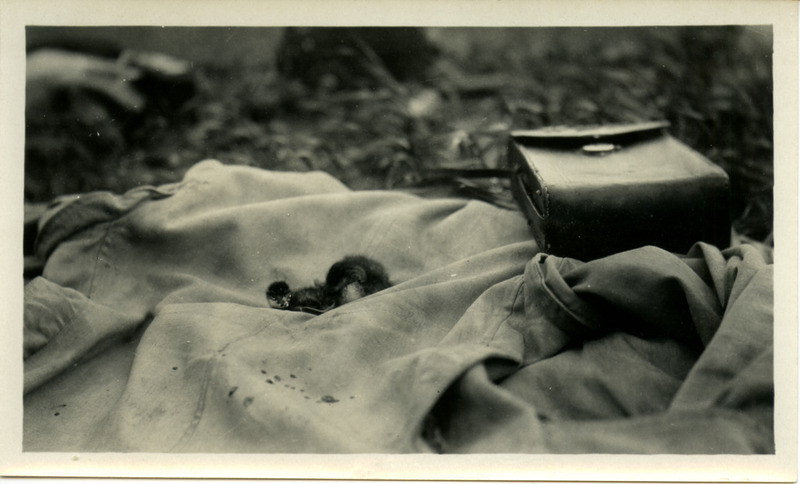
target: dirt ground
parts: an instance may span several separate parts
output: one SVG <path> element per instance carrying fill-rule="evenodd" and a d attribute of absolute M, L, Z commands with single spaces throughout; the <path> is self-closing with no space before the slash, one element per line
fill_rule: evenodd
<path fill-rule="evenodd" d="M 186 63 L 166 64 L 164 68 L 185 67 L 178 75 L 155 75 L 134 86 L 141 98 L 126 92 L 92 94 L 83 86 L 27 86 L 25 202 L 43 202 L 61 194 L 97 190 L 124 191 L 133 187 L 177 181 L 190 166 L 205 158 L 275 170 L 325 170 L 355 189 L 387 189 L 417 187 L 427 182 L 434 168 L 496 168 L 504 165 L 509 130 L 557 125 L 578 125 L 667 120 L 672 134 L 725 169 L 732 183 L 732 217 L 738 233 L 772 244 L 773 129 L 772 36 L 769 28 L 720 27 L 602 28 L 442 28 L 366 31 L 236 28 L 191 29 L 71 28 L 28 28 L 29 56 L 47 45 L 84 52 L 119 63 L 122 50 L 160 51 Z"/>

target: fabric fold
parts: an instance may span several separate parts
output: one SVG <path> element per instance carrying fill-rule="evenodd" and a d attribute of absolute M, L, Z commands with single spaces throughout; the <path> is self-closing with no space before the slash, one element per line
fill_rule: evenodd
<path fill-rule="evenodd" d="M 112 346 L 116 342 L 131 335 L 146 319 L 145 315 L 131 315 L 120 313 L 112 308 L 95 303 L 77 291 L 59 286 L 40 277 L 27 284 L 25 289 L 24 324 L 24 394 L 29 392 L 79 362 Z"/>
<path fill-rule="evenodd" d="M 526 306 L 523 316 L 529 330 L 549 326 L 551 348 L 542 359 L 541 338 L 547 330 L 537 329 L 538 339 L 525 339 L 524 364 L 518 371 L 489 385 L 466 375 L 454 384 L 435 408 L 427 431 L 436 449 L 445 452 L 668 453 L 774 453 L 772 351 L 772 266 L 765 264 L 755 249 L 744 246 L 722 252 L 705 244 L 698 244 L 686 257 L 648 246 L 587 263 L 543 254 L 536 255 L 527 266 L 524 284 L 525 298 L 536 302 Z M 506 427 L 502 416 L 479 417 L 489 406 L 515 416 Z M 486 404 L 486 399 L 499 399 L 505 403 Z M 492 430 L 481 429 L 490 420 Z M 504 438 L 486 437 L 498 433 Z"/>

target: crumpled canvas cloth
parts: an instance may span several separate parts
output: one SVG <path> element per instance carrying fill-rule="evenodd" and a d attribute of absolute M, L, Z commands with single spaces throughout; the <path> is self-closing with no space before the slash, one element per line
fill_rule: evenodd
<path fill-rule="evenodd" d="M 324 173 L 280 173 L 207 161 L 194 166 L 180 183 L 116 195 L 95 192 L 63 201 L 42 219 L 37 249 L 47 261 L 43 275 L 25 286 L 25 346 L 24 451 L 311 453 L 774 453 L 773 408 L 772 269 L 751 246 L 720 250 L 701 243 L 682 256 L 650 246 L 586 263 L 539 253 L 521 214 L 479 202 L 453 199 L 430 200 L 395 191 L 353 192 Z M 384 263 L 395 286 L 318 316 L 269 308 L 264 293 L 269 283 L 281 279 L 298 288 L 323 278 L 331 264 L 347 254 L 363 254 Z"/>

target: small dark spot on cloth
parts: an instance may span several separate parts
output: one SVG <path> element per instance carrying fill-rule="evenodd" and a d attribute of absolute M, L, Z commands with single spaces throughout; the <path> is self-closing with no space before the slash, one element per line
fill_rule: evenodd
<path fill-rule="evenodd" d="M 300 392 L 305 392 L 305 390 L 304 389 L 300 389 Z"/>
<path fill-rule="evenodd" d="M 281 380 L 280 376 L 276 375 L 274 377 L 275 381 L 276 381 L 280 382 Z"/>
<path fill-rule="evenodd" d="M 312 368 L 310 367 L 309 366 L 308 371 L 312 371 Z"/>
<path fill-rule="evenodd" d="M 273 384 L 273 381 L 271 379 L 267 379 L 266 382 L 269 384 Z"/>
<path fill-rule="evenodd" d="M 324 395 L 326 396 L 321 397 L 321 402 L 328 403 L 335 403 L 339 401 L 335 397 L 328 395 Z"/>
<path fill-rule="evenodd" d="M 294 379 L 297 377 L 293 374 L 290 374 L 290 378 Z"/>
<path fill-rule="evenodd" d="M 54 416 L 59 416 L 60 414 L 60 412 L 56 412 L 55 411 Z"/>
<path fill-rule="evenodd" d="M 308 400 L 309 398 L 310 400 L 309 396 L 304 396 L 304 398 Z"/>
<path fill-rule="evenodd" d="M 348 397 L 351 399 L 352 399 L 356 398 L 353 396 Z"/>
<path fill-rule="evenodd" d="M 238 388 L 239 387 L 232 387 L 229 392 L 228 395 L 229 399 L 235 393 Z"/>
<path fill-rule="evenodd" d="M 171 368 L 173 369 L 171 370 L 178 370 L 178 367 L 176 366 Z"/>
<path fill-rule="evenodd" d="M 243 401 L 243 406 L 246 408 L 253 402 L 254 398 L 252 397 L 246 397 Z"/>
<path fill-rule="evenodd" d="M 223 352 L 221 356 L 223 357 L 226 357 L 226 354 L 224 353 Z"/>
<path fill-rule="evenodd" d="M 262 375 L 263 374 L 267 374 L 268 373 L 264 370 L 261 370 Z"/>
<path fill-rule="evenodd" d="M 297 389 L 293 386 L 288 387 L 293 390 Z"/>
<path fill-rule="evenodd" d="M 285 384 L 284 386 L 285 388 L 289 388 L 291 387 L 287 384 Z"/>

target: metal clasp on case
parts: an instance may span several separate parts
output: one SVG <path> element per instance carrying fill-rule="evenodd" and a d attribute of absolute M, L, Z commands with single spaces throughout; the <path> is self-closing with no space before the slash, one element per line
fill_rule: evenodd
<path fill-rule="evenodd" d="M 583 154 L 593 156 L 603 156 L 611 153 L 620 149 L 621 146 L 610 143 L 593 143 L 582 146 L 582 150 Z"/>

